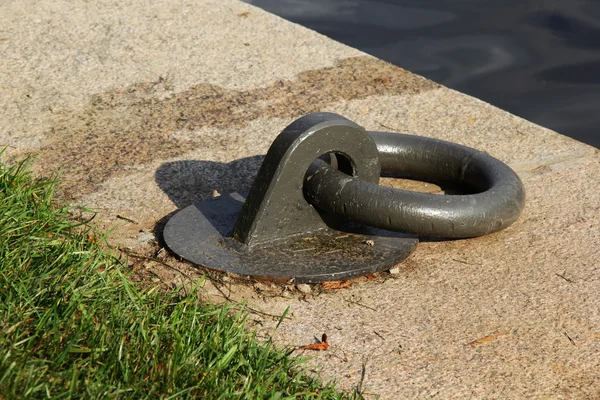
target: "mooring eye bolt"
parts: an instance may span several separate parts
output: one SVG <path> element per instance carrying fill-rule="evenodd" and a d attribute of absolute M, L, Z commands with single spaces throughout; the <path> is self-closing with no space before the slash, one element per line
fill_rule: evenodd
<path fill-rule="evenodd" d="M 368 132 L 348 119 L 332 113 L 313 113 L 300 118 L 285 128 L 272 144 L 245 201 L 239 194 L 227 195 L 199 202 L 177 213 L 166 225 L 164 235 L 166 243 L 176 254 L 199 265 L 240 274 L 280 281 L 294 280 L 298 283 L 344 279 L 388 269 L 410 255 L 418 242 L 416 238 L 394 232 L 453 238 L 480 236 L 506 227 L 516 220 L 524 206 L 524 191 L 521 181 L 509 167 L 489 155 L 464 146 L 422 137 L 384 132 Z M 480 193 L 464 196 L 443 196 L 405 191 L 379 186 L 378 181 L 382 171 L 386 173 L 404 173 L 418 178 L 442 180 L 479 187 Z M 339 251 L 324 251 L 316 255 L 292 250 L 291 243 L 314 232 L 320 232 L 324 248 L 336 249 L 335 237 L 340 235 L 339 229 L 345 232 L 351 231 L 358 243 L 372 243 L 367 252 L 362 250 L 353 256 Z M 338 170 L 325 162 L 312 162 L 323 156 L 323 149 L 330 149 L 327 153 L 340 155 L 331 157 L 331 164 L 337 163 Z M 224 241 L 236 246 L 223 246 L 223 232 L 232 232 L 234 237 Z M 345 224 L 348 219 L 359 222 L 364 226 L 348 228 Z M 298 166 L 310 166 L 308 172 Z"/>

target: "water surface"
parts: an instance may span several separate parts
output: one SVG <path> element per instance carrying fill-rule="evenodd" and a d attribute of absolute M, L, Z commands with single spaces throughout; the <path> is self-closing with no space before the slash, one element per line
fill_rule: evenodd
<path fill-rule="evenodd" d="M 453 1 L 431 0 L 246 0 L 253 4 L 332 38 L 450 87 L 484 100 L 510 112 L 584 142 L 600 148 L 600 0 L 459 0 Z"/>

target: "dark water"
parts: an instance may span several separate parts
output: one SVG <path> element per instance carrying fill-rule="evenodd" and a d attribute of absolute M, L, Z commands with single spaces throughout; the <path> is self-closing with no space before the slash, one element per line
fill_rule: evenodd
<path fill-rule="evenodd" d="M 479 98 L 527 119 L 600 148 L 600 0 L 318 0 L 246 0 L 253 4 L 332 38 L 450 87 Z"/>

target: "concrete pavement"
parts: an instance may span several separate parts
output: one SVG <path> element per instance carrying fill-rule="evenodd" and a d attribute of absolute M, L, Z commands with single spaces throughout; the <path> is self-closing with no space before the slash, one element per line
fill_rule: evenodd
<path fill-rule="evenodd" d="M 356 280 L 350 288 L 326 291 L 317 286 L 307 294 L 291 288 L 241 283 L 226 277 L 225 282 L 205 285 L 205 295 L 218 297 L 217 287 L 235 300 L 248 300 L 252 308 L 275 315 L 290 307 L 290 315 L 273 335 L 280 345 L 306 345 L 324 332 L 329 336 L 330 350 L 314 354 L 311 364 L 326 379 L 334 379 L 347 391 L 360 385 L 365 396 L 387 398 L 500 398 L 591 399 L 600 395 L 600 151 L 533 124 L 473 98 L 448 89 L 236 0 L 155 2 L 142 0 L 93 2 L 87 1 L 4 1 L 0 6 L 0 146 L 8 145 L 7 156 L 38 155 L 34 167 L 43 174 L 62 173 L 60 198 L 98 210 L 102 226 L 115 228 L 110 243 L 140 255 L 156 255 L 193 278 L 203 272 L 162 252 L 155 237 L 167 214 L 213 194 L 247 190 L 266 150 L 279 131 L 299 116 L 316 110 L 337 112 L 371 130 L 389 130 L 440 138 L 483 150 L 511 165 L 521 177 L 527 190 L 527 206 L 521 218 L 507 230 L 481 238 L 456 241 L 425 241 L 396 274 Z M 135 270 L 170 289 L 186 284 L 186 277 L 158 263 L 131 259 Z M 250 324 L 261 335 L 272 335 L 276 320 L 257 313 Z M 437 191 L 435 185 L 411 184 L 419 190 Z M 408 182 L 387 180 L 383 183 L 405 187 Z"/>

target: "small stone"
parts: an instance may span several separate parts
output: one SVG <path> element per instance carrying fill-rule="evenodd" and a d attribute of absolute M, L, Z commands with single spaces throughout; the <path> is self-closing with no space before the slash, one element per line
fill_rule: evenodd
<path fill-rule="evenodd" d="M 142 244 L 151 242 L 155 240 L 155 237 L 152 231 L 147 230 L 143 230 L 139 232 L 137 239 L 137 243 Z"/>
<path fill-rule="evenodd" d="M 257 291 L 262 292 L 264 292 L 268 290 L 270 288 L 265 284 L 260 282 L 256 282 L 254 285 L 254 287 Z"/>
<path fill-rule="evenodd" d="M 217 197 L 221 196 L 220 192 L 215 189 L 212 192 L 212 197 Z"/>
<path fill-rule="evenodd" d="M 375 244 L 376 243 L 372 240 L 365 240 L 367 241 L 363 242 L 369 246 L 374 246 Z"/>
<path fill-rule="evenodd" d="M 311 293 L 312 289 L 310 285 L 306 284 L 299 284 L 295 287 L 301 292 L 307 294 Z"/>
<path fill-rule="evenodd" d="M 399 274 L 400 272 L 400 267 L 398 266 L 396 266 L 394 267 L 390 269 L 389 268 L 389 273 L 392 274 Z"/>
<path fill-rule="evenodd" d="M 156 254 L 156 258 L 163 259 L 165 258 L 166 254 L 166 252 L 164 248 L 160 248 L 158 252 Z"/>

